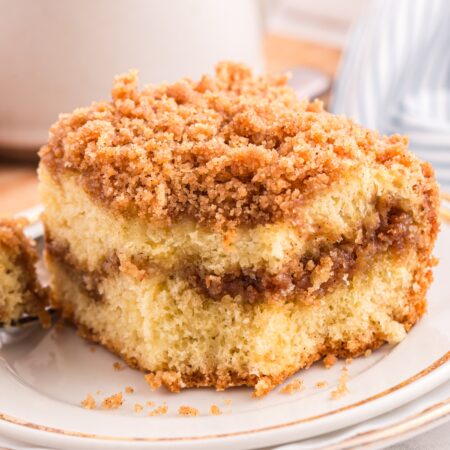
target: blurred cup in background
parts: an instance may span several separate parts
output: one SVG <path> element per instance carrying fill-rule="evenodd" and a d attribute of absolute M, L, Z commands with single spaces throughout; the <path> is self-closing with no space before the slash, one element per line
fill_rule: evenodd
<path fill-rule="evenodd" d="M 198 77 L 201 73 L 210 72 L 217 61 L 227 59 L 245 62 L 257 70 L 262 69 L 261 26 L 258 0 L 229 0 L 225 1 L 195 0 L 84 0 L 73 1 L 52 0 L 0 0 L 0 28 L 2 32 L 0 43 L 0 59 L 2 63 L 0 74 L 0 148 L 14 158 L 34 156 L 37 148 L 47 140 L 48 129 L 61 112 L 69 112 L 78 106 L 88 105 L 95 100 L 108 99 L 113 76 L 133 68 L 139 69 L 141 83 L 173 81 L 181 77 Z"/>

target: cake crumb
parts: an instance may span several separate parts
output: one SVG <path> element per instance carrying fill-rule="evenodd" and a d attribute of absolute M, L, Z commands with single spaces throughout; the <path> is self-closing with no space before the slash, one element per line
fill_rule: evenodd
<path fill-rule="evenodd" d="M 105 409 L 116 409 L 120 407 L 123 403 L 123 396 L 122 392 L 118 392 L 120 393 L 114 394 L 104 399 L 102 403 L 102 407 Z"/>
<path fill-rule="evenodd" d="M 127 394 L 131 394 L 134 393 L 134 389 L 130 386 L 126 386 L 128 387 L 125 387 L 125 391 Z"/>
<path fill-rule="evenodd" d="M 114 370 L 119 371 L 121 371 L 125 369 L 125 367 L 122 363 L 118 362 L 114 362 L 116 363 L 113 363 L 113 366 Z"/>
<path fill-rule="evenodd" d="M 336 356 L 332 354 L 328 354 L 323 360 L 323 363 L 326 369 L 328 369 L 332 367 L 337 361 L 337 360 Z"/>
<path fill-rule="evenodd" d="M 228 406 L 229 405 L 231 405 L 232 401 L 232 399 L 228 398 L 224 400 L 223 403 Z"/>
<path fill-rule="evenodd" d="M 347 384 L 348 378 L 348 368 L 344 367 L 341 372 L 338 385 L 336 389 L 331 392 L 331 395 L 332 399 L 338 399 L 347 394 L 348 392 Z"/>
<path fill-rule="evenodd" d="M 212 404 L 210 408 L 210 413 L 213 415 L 218 416 L 216 415 L 221 415 L 222 413 L 220 409 L 216 404 Z"/>
<path fill-rule="evenodd" d="M 301 391 L 304 387 L 304 384 L 302 380 L 298 379 L 295 380 L 289 383 L 280 389 L 280 393 L 285 394 L 290 394 Z"/>
<path fill-rule="evenodd" d="M 178 410 L 178 414 L 182 416 L 198 416 L 199 414 L 199 410 L 193 407 L 182 405 L 184 406 L 180 406 Z"/>
<path fill-rule="evenodd" d="M 96 393 L 96 395 L 100 395 L 101 394 L 101 390 L 97 390 Z"/>
<path fill-rule="evenodd" d="M 345 364 L 349 365 L 352 364 L 353 360 L 353 358 L 349 357 L 351 358 L 347 358 L 345 361 Z"/>
<path fill-rule="evenodd" d="M 148 407 L 153 407 L 155 404 L 155 402 L 151 401 L 147 401 L 146 404 Z"/>
<path fill-rule="evenodd" d="M 372 350 L 371 349 L 367 349 L 364 354 L 365 357 L 369 357 L 372 353 Z"/>
<path fill-rule="evenodd" d="M 96 347 L 94 346 L 90 346 L 89 348 L 90 352 L 95 353 L 96 351 Z"/>
<path fill-rule="evenodd" d="M 86 399 L 81 402 L 81 406 L 86 409 L 95 409 L 96 407 L 96 402 L 92 395 L 90 394 L 88 394 L 86 398 Z"/>
<path fill-rule="evenodd" d="M 328 383 L 325 381 L 319 381 L 315 383 L 316 388 L 321 389 L 321 388 L 325 388 L 326 387 Z"/>
<path fill-rule="evenodd" d="M 160 375 L 158 374 L 149 373 L 144 376 L 145 381 L 149 384 L 152 390 L 153 391 L 157 390 L 161 385 L 162 383 L 162 379 Z"/>
<path fill-rule="evenodd" d="M 168 407 L 166 404 L 162 404 L 164 405 L 159 406 L 149 413 L 149 416 L 165 415 L 168 411 Z"/>
<path fill-rule="evenodd" d="M 141 412 L 144 408 L 142 404 L 137 403 L 135 404 L 134 405 L 134 411 L 137 413 Z"/>

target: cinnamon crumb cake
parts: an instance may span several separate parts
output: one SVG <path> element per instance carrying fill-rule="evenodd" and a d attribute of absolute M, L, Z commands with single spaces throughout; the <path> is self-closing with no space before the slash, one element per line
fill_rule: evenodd
<path fill-rule="evenodd" d="M 409 153 L 404 136 L 382 136 L 343 117 L 324 112 L 320 102 L 299 101 L 282 76 L 254 76 L 246 66 L 221 62 L 214 75 L 139 89 L 135 71 L 115 79 L 111 101 L 96 103 L 61 116 L 50 132 L 49 142 L 41 149 L 40 182 L 45 211 L 46 258 L 51 274 L 51 284 L 58 305 L 84 335 L 122 356 L 129 364 L 148 373 L 147 378 L 151 386 L 165 385 L 173 391 L 192 386 L 214 386 L 218 389 L 241 385 L 255 386 L 255 395 L 262 395 L 300 369 L 327 355 L 355 357 L 386 342 L 398 343 L 426 310 L 425 295 L 431 280 L 432 249 L 438 230 L 438 191 L 432 168 Z"/>
<path fill-rule="evenodd" d="M 45 289 L 41 287 L 37 279 L 35 265 L 38 258 L 33 242 L 24 235 L 23 229 L 27 222 L 22 219 L 14 219 L 0 218 L 0 323 L 7 324 L 17 320 L 24 314 L 39 315 L 43 321 L 45 315 L 44 310 L 46 302 L 46 296 Z"/>

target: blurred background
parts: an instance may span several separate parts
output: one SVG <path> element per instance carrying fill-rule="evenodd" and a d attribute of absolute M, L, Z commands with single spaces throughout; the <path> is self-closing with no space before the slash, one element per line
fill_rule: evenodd
<path fill-rule="evenodd" d="M 100 99 L 108 99 L 113 76 L 133 68 L 139 69 L 141 84 L 175 80 L 181 77 L 196 77 L 205 72 L 211 72 L 216 62 L 223 58 L 245 62 L 258 71 L 292 71 L 291 83 L 300 97 L 323 98 L 328 109 L 348 116 L 367 126 L 379 129 L 383 133 L 401 132 L 411 135 L 411 148 L 422 157 L 433 161 L 443 186 L 450 183 L 450 159 L 446 159 L 450 149 L 450 58 L 447 49 L 450 36 L 450 2 L 442 0 L 117 0 L 0 0 L 0 59 L 2 63 L 0 74 L 0 214 L 11 214 L 35 205 L 38 201 L 36 174 L 37 150 L 46 140 L 49 126 L 57 119 L 58 114 Z"/>

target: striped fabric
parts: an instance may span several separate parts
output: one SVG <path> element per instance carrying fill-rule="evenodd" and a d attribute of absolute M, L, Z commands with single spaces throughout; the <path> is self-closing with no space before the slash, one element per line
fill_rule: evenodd
<path fill-rule="evenodd" d="M 450 0 L 373 0 L 363 15 L 353 27 L 336 84 L 332 101 L 333 112 L 345 115 L 364 125 L 388 134 L 396 132 L 409 135 L 411 149 L 423 159 L 430 161 L 435 168 L 438 179 L 444 189 L 450 190 Z"/>

